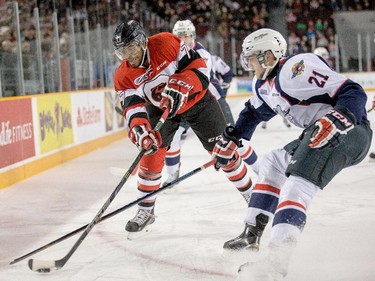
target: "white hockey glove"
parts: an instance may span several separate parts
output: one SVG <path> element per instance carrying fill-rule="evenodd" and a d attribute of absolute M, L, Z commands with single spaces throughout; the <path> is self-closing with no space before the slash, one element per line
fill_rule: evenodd
<path fill-rule="evenodd" d="M 132 142 L 137 146 L 139 150 L 146 150 L 145 155 L 149 155 L 155 153 L 158 149 L 159 147 L 162 143 L 162 139 L 160 133 L 156 131 L 152 130 L 150 124 L 141 124 L 139 125 L 134 125 L 129 132 L 129 137 Z"/>
<path fill-rule="evenodd" d="M 223 89 L 228 89 L 230 87 L 231 83 L 227 83 L 223 82 L 222 81 L 221 86 Z"/>
<path fill-rule="evenodd" d="M 227 95 L 227 93 L 231 83 L 227 83 L 223 82 L 221 85 L 222 88 L 224 92 L 224 97 L 228 96 Z"/>
<path fill-rule="evenodd" d="M 169 79 L 167 84 L 162 93 L 161 106 L 162 110 L 170 107 L 170 111 L 169 118 L 174 117 L 181 108 L 187 103 L 189 92 L 193 87 L 184 81 L 172 76 Z"/>
<path fill-rule="evenodd" d="M 316 128 L 313 130 L 312 135 L 309 146 L 312 148 L 321 148 L 327 146 L 333 147 L 337 146 L 342 143 L 348 132 L 353 129 L 356 122 L 355 117 L 346 107 L 340 106 L 336 106 L 335 108 L 328 111 L 327 114 L 315 123 Z"/>
<path fill-rule="evenodd" d="M 236 138 L 234 132 L 235 134 L 235 128 L 232 126 L 228 126 L 225 130 L 221 136 L 221 137 L 214 147 L 212 155 L 215 160 L 216 158 L 216 162 L 214 165 L 215 169 L 218 170 L 222 167 L 227 165 L 228 163 L 234 159 L 235 155 L 235 151 L 236 151 L 238 147 L 242 147 L 242 145 L 241 141 Z"/>

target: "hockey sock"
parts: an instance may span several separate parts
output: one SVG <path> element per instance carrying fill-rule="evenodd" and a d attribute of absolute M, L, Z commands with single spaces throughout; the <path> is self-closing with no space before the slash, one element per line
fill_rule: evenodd
<path fill-rule="evenodd" d="M 173 174 L 177 172 L 179 168 L 180 164 L 180 151 L 182 142 L 181 140 L 181 136 L 185 130 L 185 128 L 181 126 L 180 126 L 176 132 L 174 136 L 171 144 L 166 154 L 165 161 L 166 170 L 168 174 Z"/>
<path fill-rule="evenodd" d="M 252 182 L 246 166 L 242 160 L 238 155 L 236 152 L 236 158 L 227 165 L 222 168 L 222 169 L 229 180 L 231 181 L 241 194 L 249 194 L 250 191 L 251 193 L 252 186 Z"/>

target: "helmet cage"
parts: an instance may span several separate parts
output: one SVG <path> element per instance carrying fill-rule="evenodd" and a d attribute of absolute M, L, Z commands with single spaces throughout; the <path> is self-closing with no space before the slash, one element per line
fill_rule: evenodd
<path fill-rule="evenodd" d="M 261 51 L 257 51 L 252 53 L 246 54 L 243 52 L 241 52 L 240 57 L 241 64 L 245 71 L 253 71 L 252 67 L 248 63 L 250 56 L 256 56 L 260 64 L 263 65 L 265 61 L 265 53 L 259 52 Z"/>
<path fill-rule="evenodd" d="M 128 60 L 131 55 L 135 53 L 134 52 L 138 51 L 137 50 L 135 46 L 136 45 L 138 44 L 134 43 L 130 43 L 130 44 L 125 46 L 118 49 L 115 49 L 115 53 L 117 57 L 121 60 Z"/>

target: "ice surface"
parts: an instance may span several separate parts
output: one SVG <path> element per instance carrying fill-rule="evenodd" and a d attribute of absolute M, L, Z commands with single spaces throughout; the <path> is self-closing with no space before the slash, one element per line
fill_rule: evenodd
<path fill-rule="evenodd" d="M 132 208 L 96 226 L 87 237 L 64 267 L 56 272 L 42 274 L 33 272 L 28 268 L 26 259 L 13 265 L 9 262 L 42 246 L 90 222 L 107 199 L 121 179 L 113 170 L 128 169 L 139 151 L 126 139 L 54 168 L 0 191 L 0 281 L 27 281 L 42 280 L 65 281 L 115 281 L 124 280 L 161 281 L 178 280 L 182 281 L 205 280 L 226 281 L 235 280 L 238 267 L 246 261 L 259 259 L 266 254 L 270 228 L 266 228 L 259 253 L 229 254 L 222 251 L 222 244 L 237 235 L 243 230 L 243 219 L 246 208 L 245 201 L 221 173 L 209 168 L 185 180 L 173 189 L 158 196 L 156 210 L 157 218 L 151 233 L 132 241 L 126 240 L 125 223 L 136 213 L 136 208 Z M 308 221 L 290 265 L 289 274 L 285 280 L 312 281 L 375 281 L 375 163 L 370 163 L 368 157 L 357 166 L 342 171 L 323 192 L 318 192 L 308 211 Z M 272 148 L 280 147 L 299 135 L 301 129 L 285 127 L 280 117 L 275 117 L 265 130 L 258 128 L 251 143 L 261 157 Z M 210 160 L 209 156 L 191 131 L 182 149 L 182 173 L 188 172 Z M 31 257 L 43 260 L 56 260 L 66 255 L 78 238 L 76 235 Z M 131 177 L 105 213 L 115 210 L 136 199 L 136 177 Z M 235 115 L 241 110 L 245 98 L 228 100 Z M 375 113 L 370 113 L 370 117 L 375 125 Z M 257 177 L 252 173 L 254 181 Z"/>

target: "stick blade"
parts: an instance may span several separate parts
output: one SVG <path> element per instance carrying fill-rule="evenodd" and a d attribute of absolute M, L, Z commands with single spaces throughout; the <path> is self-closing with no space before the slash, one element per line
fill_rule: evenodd
<path fill-rule="evenodd" d="M 28 265 L 31 270 L 36 272 L 43 273 L 48 273 L 52 271 L 55 271 L 61 268 L 57 263 L 58 262 L 50 260 L 48 261 L 38 260 L 34 259 L 30 259 L 28 262 Z"/>

